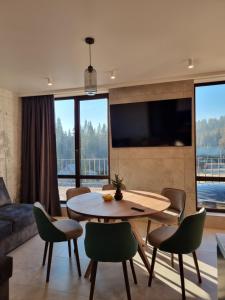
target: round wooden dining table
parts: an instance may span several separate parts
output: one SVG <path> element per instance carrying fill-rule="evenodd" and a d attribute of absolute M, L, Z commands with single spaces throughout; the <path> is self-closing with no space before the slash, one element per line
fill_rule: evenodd
<path fill-rule="evenodd" d="M 110 194 L 113 196 L 116 192 L 113 190 L 107 191 L 91 192 L 76 196 L 67 201 L 67 205 L 69 209 L 76 213 L 92 218 L 103 219 L 105 223 L 111 220 L 127 220 L 131 224 L 134 236 L 135 236 L 138 242 L 138 252 L 146 268 L 150 273 L 150 265 L 146 255 L 142 237 L 138 231 L 137 227 L 132 219 L 146 217 L 159 212 L 166 210 L 170 205 L 170 200 L 164 196 L 150 192 L 133 190 L 126 191 L 122 191 L 123 195 L 123 199 L 119 201 L 114 200 L 110 201 L 104 201 L 103 196 L 105 194 Z M 90 263 L 84 276 L 89 278 L 91 266 Z"/>

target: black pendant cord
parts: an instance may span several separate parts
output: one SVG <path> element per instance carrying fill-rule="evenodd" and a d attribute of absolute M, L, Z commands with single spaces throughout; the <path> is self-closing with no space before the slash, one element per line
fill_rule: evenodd
<path fill-rule="evenodd" d="M 90 65 L 91 67 L 91 45 L 89 43 L 89 55 Z"/>

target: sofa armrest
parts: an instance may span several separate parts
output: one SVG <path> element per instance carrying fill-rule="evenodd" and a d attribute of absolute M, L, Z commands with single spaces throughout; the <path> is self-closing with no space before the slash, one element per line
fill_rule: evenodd
<path fill-rule="evenodd" d="M 12 275 L 13 265 L 13 261 L 12 257 L 6 256 L 0 256 L 0 285 L 7 281 Z"/>

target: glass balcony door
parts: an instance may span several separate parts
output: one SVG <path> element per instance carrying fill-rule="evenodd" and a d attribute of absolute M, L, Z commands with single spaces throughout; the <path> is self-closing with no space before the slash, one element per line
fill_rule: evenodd
<path fill-rule="evenodd" d="M 59 184 L 60 200 L 66 200 L 65 191 L 71 187 L 87 186 L 94 190 L 109 182 L 109 166 L 108 127 L 108 95 L 103 94 L 92 97 L 84 97 L 86 96 L 62 99 L 56 99 L 55 104 L 56 132 L 57 150 L 58 184 Z"/>
<path fill-rule="evenodd" d="M 196 132 L 196 175 L 197 197 L 197 207 L 205 207 L 210 211 L 225 211 L 225 82 L 218 82 L 216 83 L 211 83 L 199 84 L 195 86 L 195 98 Z"/>

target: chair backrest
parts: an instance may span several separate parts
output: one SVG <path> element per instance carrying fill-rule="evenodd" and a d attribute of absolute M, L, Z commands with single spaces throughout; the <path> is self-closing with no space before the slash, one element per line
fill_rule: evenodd
<path fill-rule="evenodd" d="M 39 202 L 35 202 L 34 206 L 37 208 L 39 208 L 45 215 L 48 219 L 50 222 L 52 219 L 52 217 L 48 214 L 43 205 Z"/>
<path fill-rule="evenodd" d="M 64 241 L 67 239 L 64 233 L 55 227 L 51 221 L 51 218 L 47 213 L 44 208 L 39 202 L 35 202 L 33 206 L 33 211 L 37 226 L 39 234 L 43 240 L 44 240 L 48 242 L 57 242 Z"/>
<path fill-rule="evenodd" d="M 187 216 L 182 222 L 175 233 L 169 238 L 163 242 L 161 244 L 159 248 L 164 251 L 168 251 L 168 252 L 181 254 L 190 253 L 194 251 L 200 246 L 202 239 L 204 224 L 206 213 L 206 212 L 205 208 L 201 208 L 198 212 L 192 215 Z"/>
<path fill-rule="evenodd" d="M 71 188 L 66 191 L 66 193 L 67 201 L 73 197 L 87 193 L 91 192 L 90 188 L 86 187 L 80 187 L 76 188 Z M 71 212 L 69 208 L 67 206 L 67 213 L 69 218 L 71 218 Z"/>
<path fill-rule="evenodd" d="M 95 261 L 110 262 L 119 262 L 130 259 L 136 254 L 137 250 L 137 242 L 132 232 L 131 226 L 128 222 L 112 223 L 106 223 L 108 224 L 100 223 L 88 222 L 86 225 L 85 248 L 86 253 L 88 257 Z"/>
<path fill-rule="evenodd" d="M 114 188 L 113 184 L 105 184 L 107 185 L 103 185 L 102 190 L 115 190 L 115 186 Z M 123 183 L 121 186 L 121 190 L 126 190 L 126 187 Z"/>
<path fill-rule="evenodd" d="M 87 187 L 79 187 L 77 188 L 71 188 L 66 191 L 66 195 L 67 199 L 68 200 L 73 197 L 83 194 L 91 192 L 91 190 Z"/>
<path fill-rule="evenodd" d="M 185 210 L 186 194 L 184 190 L 183 190 L 171 188 L 164 188 L 161 193 L 164 196 L 168 198 L 171 202 L 170 208 L 171 208 L 177 211 L 182 215 L 181 218 L 181 222 L 183 218 L 184 208 Z"/>

